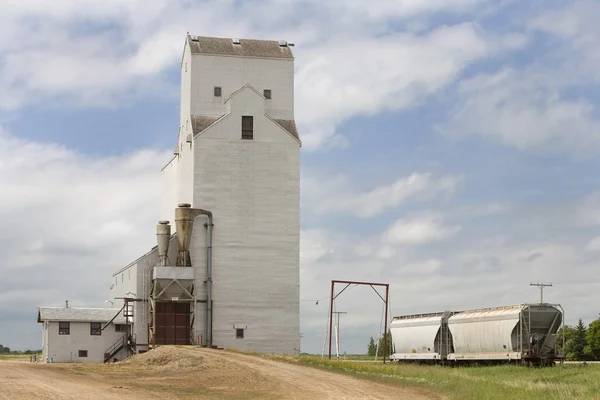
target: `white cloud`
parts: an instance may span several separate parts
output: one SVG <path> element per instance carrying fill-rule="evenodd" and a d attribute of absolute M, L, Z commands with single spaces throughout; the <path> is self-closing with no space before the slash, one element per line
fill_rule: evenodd
<path fill-rule="evenodd" d="M 20 346 L 37 346 L 39 336 L 35 326 L 35 306 L 40 305 L 62 305 L 67 298 L 73 306 L 104 306 L 112 273 L 150 249 L 154 240 L 154 227 L 158 212 L 156 199 L 160 194 L 159 180 L 161 164 L 169 157 L 167 152 L 144 150 L 118 157 L 91 157 L 77 153 L 65 147 L 50 143 L 31 142 L 16 138 L 0 131 L 0 184 L 3 193 L 0 197 L 0 250 L 4 256 L 0 272 L 0 292 L 2 296 L 0 311 L 2 318 L 14 319 L 13 329 L 0 331 L 0 344 L 18 343 L 16 335 L 23 335 Z M 13 310 L 19 310 L 21 317 L 12 315 Z"/>
<path fill-rule="evenodd" d="M 441 28 L 421 36 L 403 33 L 392 34 L 377 38 L 356 38 L 330 43 L 307 51 L 302 57 L 310 61 L 300 64 L 297 74 L 297 116 L 306 129 L 302 139 L 306 148 L 320 147 L 334 136 L 336 125 L 354 115 L 370 116 L 386 110 L 400 110 L 416 105 L 426 97 L 451 84 L 466 66 L 491 54 L 494 50 L 493 39 L 482 36 L 472 24 L 462 24 Z M 515 44 L 505 44 L 510 47 Z"/>
<path fill-rule="evenodd" d="M 586 250 L 590 251 L 591 252 L 596 252 L 600 251 L 600 236 L 597 236 L 590 240 L 586 246 Z"/>
<path fill-rule="evenodd" d="M 438 127 L 443 132 L 459 136 L 478 135 L 514 148 L 542 153 L 568 153 L 581 157 L 597 156 L 600 143 L 600 120 L 594 95 L 586 94 L 600 82 L 597 66 L 600 56 L 596 43 L 600 30 L 594 16 L 600 12 L 600 3 L 586 0 L 572 2 L 558 9 L 547 8 L 539 12 L 526 23 L 528 33 L 545 33 L 539 41 L 552 50 L 540 53 L 531 61 L 517 69 L 503 66 L 493 73 L 481 74 L 460 83 L 457 104 L 448 121 Z"/>
<path fill-rule="evenodd" d="M 584 154 L 596 154 L 600 138 L 597 133 L 600 129 L 600 121 L 595 118 L 595 105 L 586 99 L 570 100 L 561 98 L 560 90 L 555 81 L 545 81 L 550 76 L 536 77 L 536 69 L 527 69 L 523 71 L 506 70 L 493 75 L 481 75 L 463 82 L 460 86 L 462 101 L 453 114 L 451 123 L 440 129 L 447 133 L 457 135 L 480 135 L 521 150 L 531 149 L 554 150 L 564 151 L 565 149 Z"/>
<path fill-rule="evenodd" d="M 443 225 L 443 218 L 435 215 L 424 215 L 410 218 L 402 218 L 395 221 L 387 230 L 384 235 L 386 242 L 404 245 L 421 245 L 433 242 L 446 240 L 456 235 L 461 229 L 459 225 L 451 226 L 447 226 Z"/>
<path fill-rule="evenodd" d="M 450 84 L 466 66 L 499 50 L 520 45 L 510 38 L 492 38 L 470 23 L 459 23 L 415 34 L 394 32 L 389 25 L 398 20 L 412 21 L 418 16 L 425 18 L 440 13 L 463 13 L 476 9 L 489 0 L 403 1 L 378 0 L 367 5 L 357 1 L 326 4 L 312 0 L 299 1 L 208 1 L 197 4 L 159 0 L 148 2 L 91 1 L 84 4 L 63 0 L 48 4 L 39 1 L 24 3 L 9 0 L 0 16 L 0 91 L 0 109 L 20 109 L 26 105 L 58 98 L 78 106 L 116 106 L 134 96 L 177 94 L 176 87 L 169 87 L 163 74 L 180 62 L 185 31 L 205 35 L 288 39 L 296 43 L 296 75 L 297 117 L 306 149 L 327 146 L 344 146 L 347 140 L 334 130 L 338 124 L 355 115 L 371 115 L 384 110 L 395 110 L 409 107 Z M 17 44 L 11 37 L 36 38 Z M 90 28 L 81 29 L 80 23 Z"/>
<path fill-rule="evenodd" d="M 593 0 L 579 0 L 566 3 L 563 7 L 555 9 L 546 9 L 540 13 L 529 22 L 529 29 L 551 34 L 564 40 L 563 46 L 553 49 L 559 52 L 565 52 L 572 57 L 574 51 L 577 55 L 577 61 L 571 58 L 570 62 L 577 65 L 577 68 L 583 68 L 588 74 L 579 78 L 587 81 L 600 79 L 600 75 L 596 67 L 600 57 L 600 50 L 597 45 L 597 41 L 600 34 L 600 27 L 597 22 L 597 17 L 600 13 L 600 3 Z"/>
<path fill-rule="evenodd" d="M 376 187 L 366 192 L 361 193 L 351 188 L 352 184 L 346 177 L 337 176 L 328 180 L 321 176 L 306 175 L 303 190 L 308 191 L 305 195 L 313 205 L 312 212 L 348 212 L 363 218 L 371 217 L 408 202 L 412 202 L 429 200 L 439 196 L 449 195 L 453 193 L 461 178 L 457 176 L 443 176 L 435 179 L 431 173 L 413 173 L 407 176 L 399 178 L 390 184 Z"/>

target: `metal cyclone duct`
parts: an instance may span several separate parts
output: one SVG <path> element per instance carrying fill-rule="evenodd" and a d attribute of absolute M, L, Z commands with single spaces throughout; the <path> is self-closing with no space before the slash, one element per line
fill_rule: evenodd
<path fill-rule="evenodd" d="M 157 226 L 157 232 L 158 256 L 159 266 L 167 266 L 167 256 L 171 234 L 171 226 L 169 225 L 169 221 L 159 221 L 159 224 Z"/>
<path fill-rule="evenodd" d="M 193 225 L 193 221 L 195 216 L 190 204 L 186 203 L 180 203 L 175 211 L 175 221 L 179 245 L 179 249 L 176 264 L 176 266 L 191 266 L 191 262 L 189 250 L 191 240 Z"/>

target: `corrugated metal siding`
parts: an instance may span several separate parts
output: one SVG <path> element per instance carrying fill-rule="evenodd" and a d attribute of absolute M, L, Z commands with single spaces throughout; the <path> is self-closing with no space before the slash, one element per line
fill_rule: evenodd
<path fill-rule="evenodd" d="M 264 89 L 272 89 L 272 100 L 263 100 L 267 113 L 274 119 L 294 120 L 294 65 L 293 60 L 278 60 L 241 58 L 206 55 L 192 55 L 191 58 L 193 62 L 191 82 L 191 115 L 218 116 L 225 114 L 226 109 L 225 102 L 232 93 L 247 84 L 251 85 L 262 94 Z M 214 97 L 213 87 L 220 86 L 222 90 L 222 97 Z M 182 88 L 182 98 L 189 96 Z"/>
<path fill-rule="evenodd" d="M 454 345 L 454 351 L 457 353 L 468 353 L 507 352 L 513 350 L 512 335 L 512 331 L 519 322 L 519 316 L 521 312 L 521 307 L 484 311 L 465 312 L 450 317 L 448 321 L 448 325 L 453 337 Z"/>
<path fill-rule="evenodd" d="M 435 353 L 435 339 L 440 329 L 442 320 L 440 315 L 435 317 L 429 317 L 399 320 L 395 320 L 390 324 L 390 328 L 393 342 L 395 347 L 395 353 Z"/>
<path fill-rule="evenodd" d="M 196 139 L 195 144 L 194 206 L 210 209 L 215 215 L 213 253 L 214 345 L 265 352 L 293 353 L 299 346 L 299 144 L 257 109 L 256 101 L 250 96 L 232 104 L 231 114 Z M 197 287 L 203 287 L 205 260 L 205 240 L 204 227 L 197 223 L 194 228 L 192 243 L 192 256 L 198 272 Z M 239 119 L 242 111 L 255 110 L 255 141 L 240 140 Z M 245 328 L 244 339 L 236 339 L 235 328 Z M 203 333 L 204 319 L 197 318 L 198 333 Z M 203 311 L 204 305 L 198 304 Z"/>

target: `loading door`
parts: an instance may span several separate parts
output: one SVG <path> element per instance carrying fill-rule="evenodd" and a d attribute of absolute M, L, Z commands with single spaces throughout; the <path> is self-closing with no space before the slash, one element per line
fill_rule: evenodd
<path fill-rule="evenodd" d="M 190 303 L 162 302 L 156 302 L 156 309 L 155 344 L 159 345 L 161 344 L 165 345 L 174 344 L 185 345 L 190 344 Z"/>

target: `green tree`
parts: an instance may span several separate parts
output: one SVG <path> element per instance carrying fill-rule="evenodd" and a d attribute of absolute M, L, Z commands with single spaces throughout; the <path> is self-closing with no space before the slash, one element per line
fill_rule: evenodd
<path fill-rule="evenodd" d="M 393 348 L 391 336 L 391 331 L 388 331 L 387 338 L 387 351 L 386 356 L 390 356 L 393 352 Z M 384 338 L 383 335 L 382 335 L 379 341 L 377 354 L 378 358 L 379 356 L 383 357 L 384 342 Z"/>
<path fill-rule="evenodd" d="M 574 330 L 573 336 L 567 348 L 569 351 L 572 360 L 585 360 L 586 358 L 585 350 L 587 345 L 587 329 L 580 318 L 578 323 Z"/>
<path fill-rule="evenodd" d="M 376 347 L 375 342 L 373 337 L 371 337 L 370 340 L 368 347 L 368 352 L 366 353 L 370 356 L 375 356 L 376 351 Z"/>
<path fill-rule="evenodd" d="M 587 333 L 586 338 L 587 344 L 584 351 L 585 351 L 586 355 L 595 360 L 600 360 L 600 318 L 590 323 Z"/>
<path fill-rule="evenodd" d="M 572 326 L 566 325 L 559 329 L 556 335 L 556 339 L 557 353 L 562 354 L 565 358 L 569 358 L 571 341 L 574 335 L 575 330 Z M 564 340 L 564 348 L 563 345 L 563 338 Z"/>

